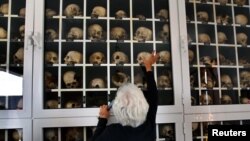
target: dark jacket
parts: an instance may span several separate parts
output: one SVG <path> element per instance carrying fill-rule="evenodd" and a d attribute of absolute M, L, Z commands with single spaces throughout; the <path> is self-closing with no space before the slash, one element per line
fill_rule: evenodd
<path fill-rule="evenodd" d="M 154 81 L 154 76 L 152 71 L 148 71 L 150 72 L 145 72 L 147 84 L 147 90 L 143 91 L 145 97 L 149 105 L 149 112 L 148 110 L 146 121 L 141 125 L 135 128 L 134 128 L 130 126 L 123 126 L 119 123 L 113 124 L 106 126 L 107 122 L 107 119 L 101 118 L 100 117 L 94 134 L 92 138 L 92 141 L 155 141 L 156 139 L 156 123 L 155 123 L 157 108 L 158 94 L 155 79 Z"/>

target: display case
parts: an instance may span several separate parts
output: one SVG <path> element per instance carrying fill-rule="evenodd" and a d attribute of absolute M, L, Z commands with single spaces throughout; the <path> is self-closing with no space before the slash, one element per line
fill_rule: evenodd
<path fill-rule="evenodd" d="M 0 140 L 3 141 L 21 141 L 32 140 L 32 127 L 31 120 L 27 119 L 0 119 L 0 126 L 1 124 L 0 131 Z"/>
<path fill-rule="evenodd" d="M 185 136 L 185 141 L 207 141 L 208 139 L 208 125 L 248 125 L 250 124 L 250 120 L 249 112 L 244 112 L 240 114 L 236 113 L 226 113 L 206 114 L 186 115 L 185 118 L 184 130 Z"/>
<path fill-rule="evenodd" d="M 183 17 L 180 16 L 180 30 L 185 32 L 180 33 L 181 41 L 181 50 L 183 73 L 184 104 L 186 113 L 207 113 L 222 112 L 245 111 L 249 111 L 249 98 L 250 94 L 249 87 L 250 76 L 249 67 L 249 56 L 250 50 L 248 37 L 250 28 L 248 18 L 249 20 L 249 2 L 245 0 L 244 4 L 231 0 L 226 3 L 219 1 L 208 1 L 186 0 L 185 2 L 179 3 L 181 15 L 186 15 Z"/>
<path fill-rule="evenodd" d="M 179 38 L 177 2 L 173 0 L 143 0 L 131 1 L 86 0 L 82 1 L 64 0 L 60 0 L 52 1 L 46 0 L 36 2 L 35 28 L 34 33 L 37 39 L 37 43 L 34 52 L 34 83 L 34 103 L 36 103 L 33 108 L 35 117 L 62 117 L 85 116 L 94 116 L 98 114 L 98 107 L 103 104 L 108 104 L 114 99 L 117 89 L 120 85 L 126 82 L 134 83 L 142 89 L 146 88 L 144 75 L 141 69 L 142 64 L 141 57 L 146 56 L 154 50 L 160 54 L 160 58 L 153 67 L 154 75 L 157 82 L 159 93 L 159 108 L 158 113 L 182 113 L 181 94 L 181 74 L 181 70 L 179 48 Z"/>
<path fill-rule="evenodd" d="M 33 29 L 33 21 L 32 23 L 34 17 L 33 12 L 25 12 L 28 11 L 33 11 L 33 4 L 34 4 L 32 0 L 2 0 L 0 3 L 0 67 L 0 118 L 12 118 L 27 117 L 31 117 L 31 104 L 32 82 L 32 66 L 33 48 L 30 37 L 31 37 Z M 32 22 L 25 22 L 27 18 Z"/>
<path fill-rule="evenodd" d="M 39 119 L 35 119 L 33 124 L 34 132 L 33 140 L 40 141 L 60 141 L 79 140 L 90 141 L 91 137 L 92 137 L 98 121 L 97 117 L 81 117 L 79 118 L 61 118 Z M 161 115 L 157 116 L 156 123 L 157 121 L 156 129 L 157 141 L 179 141 L 184 140 L 184 138 L 183 134 L 177 134 L 183 132 L 182 122 L 183 120 L 183 116 L 179 114 L 172 114 L 170 115 Z M 109 120 L 108 124 L 114 123 L 116 122 L 113 117 L 110 117 L 111 120 Z"/>

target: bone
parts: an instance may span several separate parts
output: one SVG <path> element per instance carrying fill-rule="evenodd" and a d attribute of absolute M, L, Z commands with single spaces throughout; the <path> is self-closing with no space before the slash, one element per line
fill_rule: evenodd
<path fill-rule="evenodd" d="M 115 18 L 118 19 L 128 18 L 127 17 L 127 13 L 123 10 L 118 10 L 115 14 Z"/>
<path fill-rule="evenodd" d="M 76 101 L 77 100 L 70 100 L 66 102 L 64 107 L 67 108 L 81 108 L 81 103 Z"/>
<path fill-rule="evenodd" d="M 22 140 L 22 133 L 23 135 L 22 129 L 14 129 L 14 131 L 12 133 L 12 137 L 13 141 L 18 141 Z"/>
<path fill-rule="evenodd" d="M 221 77 L 221 87 L 232 88 L 234 87 L 234 85 L 230 75 L 226 74 L 222 74 Z"/>
<path fill-rule="evenodd" d="M 21 8 L 19 11 L 19 16 L 21 17 L 25 17 L 26 13 L 26 8 Z"/>
<path fill-rule="evenodd" d="M 25 35 L 25 25 L 24 24 L 20 26 L 19 29 L 19 34 L 21 39 L 24 39 Z"/>
<path fill-rule="evenodd" d="M 140 20 L 146 20 L 146 17 L 144 15 L 140 14 L 136 15 L 135 18 L 138 18 Z"/>
<path fill-rule="evenodd" d="M 196 101 L 195 97 L 191 96 L 191 105 L 196 105 Z"/>
<path fill-rule="evenodd" d="M 64 141 L 82 141 L 83 139 L 83 131 L 81 127 L 71 127 L 67 129 L 66 134 L 66 140 Z"/>
<path fill-rule="evenodd" d="M 236 64 L 234 63 L 230 60 L 226 58 L 225 57 L 223 54 L 219 54 L 219 57 L 220 65 L 232 65 Z"/>
<path fill-rule="evenodd" d="M 215 87 L 216 83 L 215 77 L 214 79 L 210 73 L 209 74 L 208 72 L 206 77 L 204 72 L 203 74 L 202 72 L 201 77 L 201 87 L 204 88 L 210 89 L 214 87 Z"/>
<path fill-rule="evenodd" d="M 237 33 L 236 35 L 237 43 L 245 47 L 247 46 L 248 38 L 248 37 L 245 33 L 241 32 L 242 33 Z"/>
<path fill-rule="evenodd" d="M 45 139 L 48 141 L 58 141 L 58 131 L 55 129 L 49 128 L 45 130 Z"/>
<path fill-rule="evenodd" d="M 78 39 L 82 39 L 83 37 L 83 30 L 81 28 L 77 27 L 71 27 L 67 35 L 67 39 L 73 39 L 71 40 Z"/>
<path fill-rule="evenodd" d="M 57 64 L 58 62 L 58 56 L 57 52 L 51 51 L 46 51 L 45 54 L 45 62 L 49 64 Z"/>
<path fill-rule="evenodd" d="M 95 52 L 91 54 L 89 58 L 89 62 L 92 64 L 99 64 L 106 63 L 106 59 L 105 55 L 101 52 L 97 51 L 99 52 Z"/>
<path fill-rule="evenodd" d="M 190 65 L 194 60 L 194 56 L 195 58 L 194 53 L 190 48 L 188 51 L 189 61 Z"/>
<path fill-rule="evenodd" d="M 237 14 L 235 17 L 235 23 L 238 24 L 243 25 L 247 25 L 248 24 L 248 20 L 247 16 L 246 16 L 243 14 Z"/>
<path fill-rule="evenodd" d="M 52 17 L 57 15 L 57 12 L 55 10 L 47 8 L 45 11 L 45 14 L 46 18 L 52 18 Z"/>
<path fill-rule="evenodd" d="M 56 89 L 57 87 L 57 82 L 55 76 L 53 76 L 53 74 L 51 72 L 47 71 L 44 72 L 44 76 L 45 88 L 48 89 Z"/>
<path fill-rule="evenodd" d="M 216 0 L 216 2 L 218 2 L 222 5 L 226 5 L 228 2 L 228 0 Z"/>
<path fill-rule="evenodd" d="M 246 0 L 234 0 L 234 3 L 238 5 L 238 6 L 242 6 L 246 4 Z"/>
<path fill-rule="evenodd" d="M 46 40 L 52 41 L 56 39 L 58 39 L 58 35 L 57 31 L 51 28 L 47 29 L 46 28 L 45 35 Z"/>
<path fill-rule="evenodd" d="M 199 33 L 198 36 L 198 41 L 201 43 L 211 43 L 211 40 L 209 35 L 205 33 Z"/>
<path fill-rule="evenodd" d="M 75 16 L 82 16 L 81 7 L 80 9 L 79 5 L 75 4 L 69 4 L 69 6 L 68 4 L 64 10 L 64 15 L 69 18 L 71 18 Z"/>
<path fill-rule="evenodd" d="M 197 20 L 200 21 L 204 22 L 208 22 L 209 18 L 208 12 L 204 11 L 198 11 L 197 14 Z"/>
<path fill-rule="evenodd" d="M 68 71 L 64 73 L 63 76 L 63 81 L 66 87 L 66 88 L 70 89 L 71 88 L 79 88 L 80 84 L 78 78 L 76 74 L 76 72 L 72 71 Z"/>
<path fill-rule="evenodd" d="M 200 58 L 200 64 L 203 65 L 210 65 L 210 66 L 218 64 L 216 62 L 216 60 L 209 56 L 204 56 Z"/>
<path fill-rule="evenodd" d="M 110 39 L 113 40 L 126 40 L 128 36 L 127 32 L 126 31 L 123 27 L 113 27 L 110 32 L 111 36 L 110 34 Z"/>
<path fill-rule="evenodd" d="M 93 40 L 100 40 L 105 39 L 105 32 L 102 27 L 101 25 L 97 24 L 93 24 L 89 26 L 88 29 L 88 39 Z"/>
<path fill-rule="evenodd" d="M 149 52 L 143 51 L 139 53 L 138 52 L 137 59 L 137 63 L 142 64 L 143 64 L 143 59 L 146 59 L 150 57 L 151 55 Z"/>
<path fill-rule="evenodd" d="M 106 84 L 104 80 L 101 78 L 95 78 L 91 80 L 89 86 L 91 88 L 106 88 Z"/>
<path fill-rule="evenodd" d="M 94 17 L 106 17 L 107 16 L 106 13 L 106 8 L 105 8 L 102 6 L 95 6 L 92 10 L 91 16 Z"/>
<path fill-rule="evenodd" d="M 7 31 L 2 27 L 0 27 L 0 39 L 6 39 L 7 37 Z"/>
<path fill-rule="evenodd" d="M 137 28 L 137 29 L 135 33 L 134 40 L 137 40 L 139 42 L 149 41 L 152 40 L 152 30 L 146 27 L 141 27 Z"/>
<path fill-rule="evenodd" d="M 134 83 L 137 87 L 142 88 L 146 88 L 147 86 L 148 85 L 144 82 L 143 77 L 141 73 L 137 73 L 134 77 Z"/>
<path fill-rule="evenodd" d="M 163 41 L 167 41 L 168 43 L 170 36 L 169 25 L 168 24 L 164 24 L 161 31 L 159 33 L 159 40 Z"/>
<path fill-rule="evenodd" d="M 2 3 L 4 4 L 0 5 L 0 13 L 6 15 L 8 14 L 9 8 L 9 4 L 7 3 Z"/>
<path fill-rule="evenodd" d="M 172 86 L 172 82 L 171 77 L 167 74 L 163 74 L 159 76 L 158 75 L 157 82 L 157 87 L 160 88 L 171 88 Z"/>
<path fill-rule="evenodd" d="M 217 14 L 216 19 L 217 24 L 221 24 L 225 25 L 230 24 L 231 20 L 231 17 L 228 15 L 218 15 Z"/>
<path fill-rule="evenodd" d="M 112 75 L 112 83 L 113 83 L 115 87 L 119 87 L 126 83 L 128 83 L 130 78 L 126 73 L 120 71 L 116 71 L 118 72 L 114 72 L 116 73 Z"/>
<path fill-rule="evenodd" d="M 171 62 L 171 55 L 169 51 L 165 50 L 166 51 L 160 51 L 159 53 L 158 62 L 164 64 L 170 64 Z"/>
<path fill-rule="evenodd" d="M 242 58 L 239 58 L 239 65 L 248 66 L 250 65 L 249 59 L 244 57 L 240 57 Z"/>
<path fill-rule="evenodd" d="M 20 48 L 19 48 L 13 56 L 13 60 L 14 64 L 23 64 L 24 58 L 24 48 L 22 47 Z"/>
<path fill-rule="evenodd" d="M 250 99 L 247 97 L 241 97 L 240 99 L 240 103 L 243 104 L 250 104 Z"/>
<path fill-rule="evenodd" d="M 213 100 L 211 96 L 208 94 L 202 93 L 200 97 L 200 105 L 212 105 L 213 104 Z"/>
<path fill-rule="evenodd" d="M 175 139 L 175 134 L 174 127 L 170 124 L 166 124 L 168 125 L 165 125 L 161 128 L 160 135 L 165 138 L 168 138 L 166 139 L 173 141 L 171 140 L 175 140 L 174 137 Z"/>
<path fill-rule="evenodd" d="M 70 65 L 75 64 L 79 64 L 83 63 L 83 56 L 81 52 L 77 51 L 69 51 L 64 58 L 64 63 Z"/>
<path fill-rule="evenodd" d="M 169 18 L 168 15 L 168 10 L 166 9 L 161 9 L 157 12 L 159 13 L 156 13 L 156 18 L 161 18 L 159 19 L 167 20 Z"/>
<path fill-rule="evenodd" d="M 199 123 L 197 122 L 192 122 L 192 132 L 196 131 L 198 129 L 199 125 Z"/>
<path fill-rule="evenodd" d="M 242 70 L 240 73 L 240 87 L 242 88 L 246 88 L 250 87 L 250 71 L 246 70 Z"/>
<path fill-rule="evenodd" d="M 218 43 L 223 44 L 225 44 L 227 41 L 228 40 L 226 34 L 223 32 L 219 32 L 217 33 L 218 37 Z"/>
<path fill-rule="evenodd" d="M 57 109 L 58 107 L 58 103 L 59 105 L 58 100 L 47 100 L 46 103 L 46 109 Z"/>
<path fill-rule="evenodd" d="M 223 95 L 221 98 L 221 104 L 232 104 L 232 98 L 228 95 Z"/>
<path fill-rule="evenodd" d="M 16 105 L 17 110 L 22 110 L 23 108 L 23 98 L 20 98 L 18 102 L 17 103 L 17 107 Z"/>
<path fill-rule="evenodd" d="M 120 51 L 117 51 L 113 53 L 112 56 L 112 61 L 110 61 L 114 64 L 122 64 L 129 63 L 129 61 L 128 57 L 125 53 Z"/>

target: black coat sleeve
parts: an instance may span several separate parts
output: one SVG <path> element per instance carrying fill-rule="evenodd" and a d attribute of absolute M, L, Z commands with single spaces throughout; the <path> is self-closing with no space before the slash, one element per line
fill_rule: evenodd
<path fill-rule="evenodd" d="M 95 131 L 92 137 L 91 141 L 107 141 L 102 138 L 106 135 L 100 135 L 104 133 L 102 132 L 106 129 L 107 119 L 103 118 L 99 118 L 97 126 Z"/>

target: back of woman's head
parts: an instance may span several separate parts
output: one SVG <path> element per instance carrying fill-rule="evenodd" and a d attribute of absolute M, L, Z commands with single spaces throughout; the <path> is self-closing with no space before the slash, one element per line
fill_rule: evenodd
<path fill-rule="evenodd" d="M 123 125 L 124 126 L 129 126 L 136 127 L 142 124 L 146 119 L 147 114 L 149 106 L 142 92 L 136 85 L 129 83 L 123 85 L 118 89 L 115 100 L 114 99 L 113 110 L 114 114 L 119 123 Z"/>

